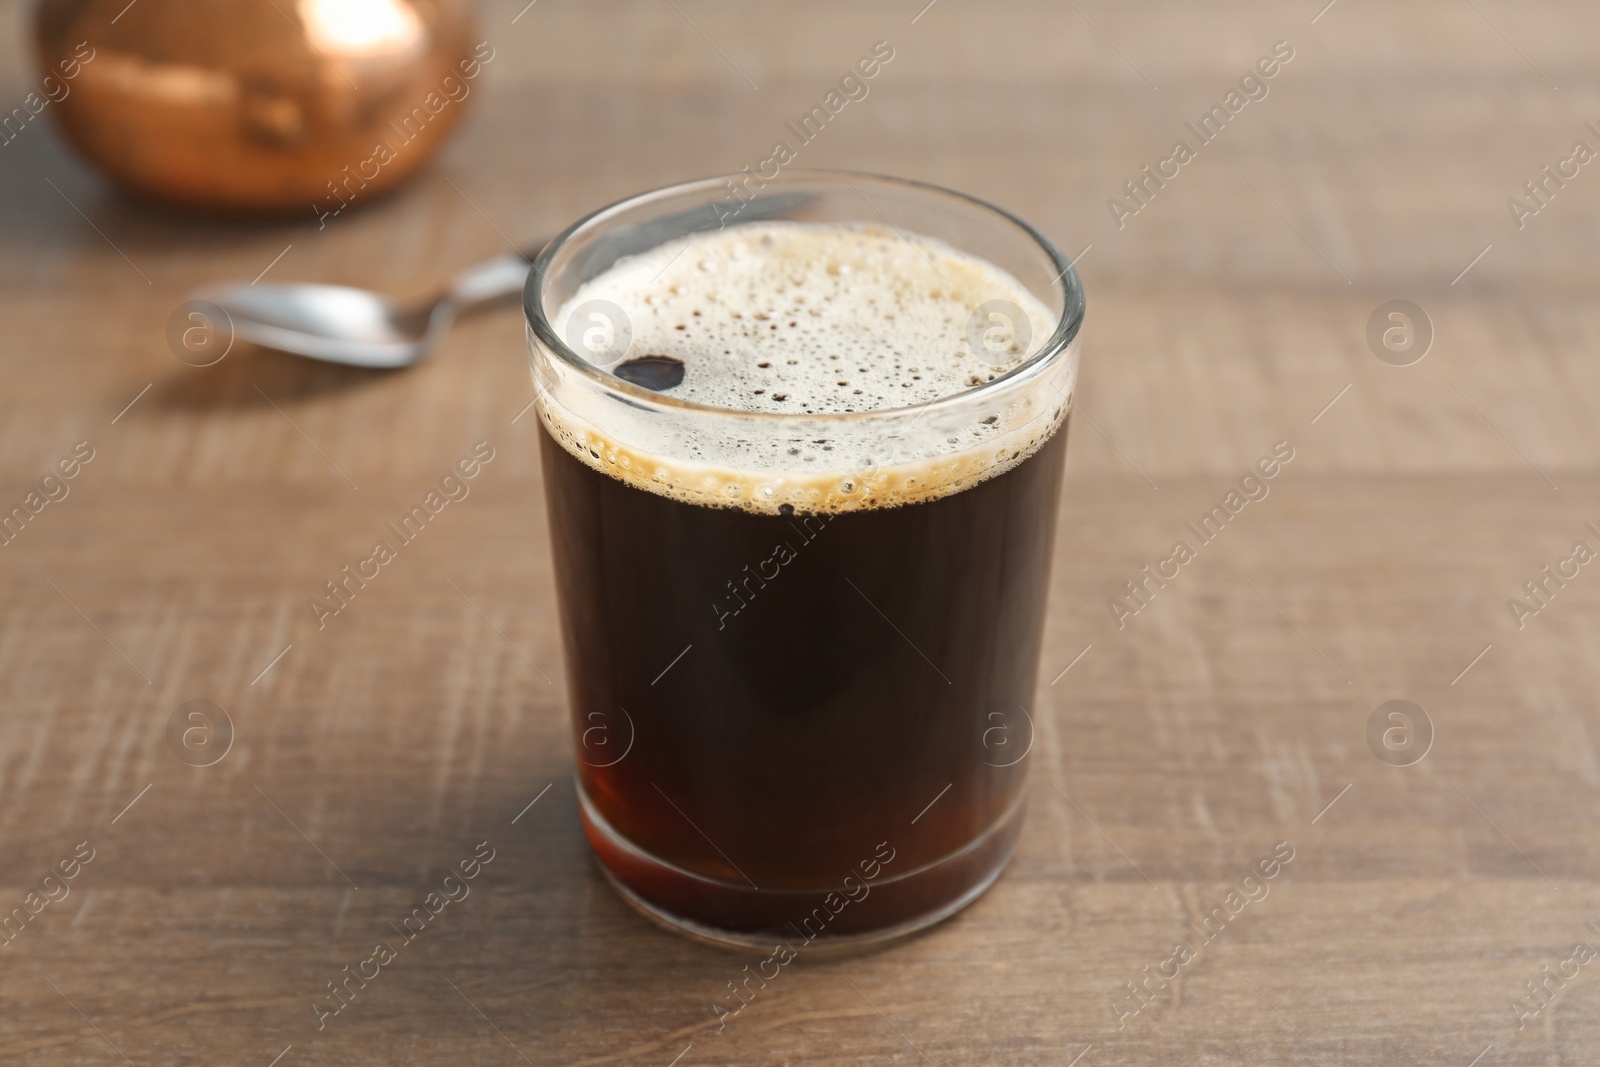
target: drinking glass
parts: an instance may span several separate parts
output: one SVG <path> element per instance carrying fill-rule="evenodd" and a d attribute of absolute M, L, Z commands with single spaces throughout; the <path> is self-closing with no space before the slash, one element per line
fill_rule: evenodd
<path fill-rule="evenodd" d="M 851 946 L 904 934 L 951 915 L 981 895 L 1008 862 L 1022 822 L 1040 644 L 1084 299 L 1077 273 L 1053 243 L 1026 222 L 981 200 L 925 184 L 865 174 L 815 171 L 699 180 L 636 196 L 583 218 L 549 244 L 530 270 L 525 302 L 583 827 L 605 873 L 627 902 L 661 923 L 706 940 L 735 945 Z M 965 336 L 978 385 L 918 406 L 841 413 L 781 414 L 707 407 L 617 372 L 636 359 L 626 298 L 567 308 L 580 286 L 621 260 L 693 234 L 776 221 L 871 226 L 906 238 L 920 234 L 999 267 L 1050 311 L 1054 330 L 1034 337 L 1010 290 L 972 307 Z M 1013 366 L 991 350 L 1013 342 L 1032 353 Z M 939 286 L 932 261 L 910 282 Z"/>

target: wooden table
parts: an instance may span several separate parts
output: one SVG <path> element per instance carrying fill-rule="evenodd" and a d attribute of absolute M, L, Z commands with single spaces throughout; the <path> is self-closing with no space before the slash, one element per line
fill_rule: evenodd
<path fill-rule="evenodd" d="M 1592 1064 L 1600 1060 L 1600 967 L 1570 963 L 1537 1015 L 1525 988 L 1600 939 L 1598 566 L 1584 566 L 1520 627 L 1507 603 L 1581 541 L 1600 549 L 1600 318 L 1600 167 L 1584 166 L 1519 230 L 1505 202 L 1600 121 L 1592 4 L 1308 3 L 929 5 L 538 4 L 509 0 L 484 12 L 497 54 L 461 134 L 409 190 L 329 224 L 197 224 L 128 205 L 70 156 L 46 124 L 0 150 L 0 499 L 8 507 L 81 441 L 94 457 L 0 555 L 0 907 L 16 907 L 83 841 L 94 858 L 0 950 L 0 1060 L 24 1064 L 834 1064 Z M 977 906 L 921 938 L 857 959 L 799 961 L 720 1033 L 708 1006 L 755 956 L 715 952 L 653 928 L 610 892 L 588 856 L 575 811 L 558 639 L 520 320 L 509 312 L 462 322 L 433 361 L 406 374 L 370 375 L 242 349 L 206 370 L 173 359 L 165 320 L 193 285 L 260 273 L 422 292 L 459 267 L 642 188 L 756 162 L 880 38 L 896 57 L 800 157 L 803 164 L 896 172 L 975 192 L 1035 220 L 1081 261 L 1091 309 L 1039 693 L 1030 818 L 1012 868 Z M 496 451 L 471 493 L 319 632 L 306 601 L 478 440 Z M 1296 457 L 1227 528 L 1120 630 L 1107 604 L 1280 440 Z M 313 1003 L 483 840 L 496 852 L 470 892 L 319 1032 Z M 1281 39 L 1295 52 L 1254 100 L 1118 230 L 1105 202 L 1157 161 Z M 1401 297 L 1425 308 L 1436 336 L 1421 363 L 1393 367 L 1368 349 L 1368 316 Z M 1419 763 L 1387 766 L 1368 745 L 1368 719 L 1393 698 L 1424 708 L 1434 739 Z M 166 740 L 175 709 L 194 699 L 225 708 L 234 738 L 214 766 L 186 766 Z M 1208 940 L 1195 930 L 1281 841 L 1294 858 Z M 19 37 L 5 38 L 5 100 L 21 99 L 30 78 Z"/>

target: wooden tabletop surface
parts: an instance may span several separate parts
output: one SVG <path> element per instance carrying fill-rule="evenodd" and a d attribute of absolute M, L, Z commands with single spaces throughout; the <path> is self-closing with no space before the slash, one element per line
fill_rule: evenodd
<path fill-rule="evenodd" d="M 1576 541 L 1600 551 L 1600 165 L 1581 166 L 1519 227 L 1506 203 L 1583 141 L 1600 150 L 1599 13 L 1591 3 L 1434 0 L 1123 5 L 901 0 L 891 4 L 567 3 L 487 5 L 483 33 L 498 51 L 459 134 L 411 187 L 319 230 L 311 218 L 261 226 L 189 222 L 120 200 L 43 123 L 0 150 L 0 503 L 9 508 L 78 447 L 94 457 L 0 555 L 0 912 L 22 906 L 62 861 L 77 875 L 0 949 L 0 1061 L 23 1064 L 1062 1064 L 1551 1065 L 1600 1063 L 1600 766 L 1600 569 L 1573 556 Z M 1090 305 L 1040 684 L 1029 821 L 1012 867 L 976 906 L 922 937 L 855 959 L 800 959 L 720 1032 L 709 1005 L 759 956 L 706 949 L 651 926 L 613 895 L 589 857 L 575 811 L 558 635 L 521 323 L 513 311 L 462 321 L 430 363 L 403 374 L 364 374 L 242 348 L 209 369 L 184 366 L 167 349 L 166 319 L 192 286 L 259 273 L 422 293 L 458 268 L 638 190 L 754 163 L 879 39 L 895 57 L 798 160 L 906 175 L 969 191 L 1031 218 L 1079 260 Z M 471 492 L 320 632 L 306 602 L 479 440 L 495 451 Z M 312 1003 L 483 841 L 496 856 L 460 902 L 320 1031 Z M 1295 453 L 1271 485 L 1134 615 L 1107 606 L 1280 441 Z M 1434 337 L 1422 361 L 1396 367 L 1368 347 L 1368 318 L 1395 298 L 1421 305 Z M 225 709 L 232 747 L 211 767 L 180 762 L 168 722 L 193 699 Z M 1294 54 L 1209 144 L 1186 131 L 1282 40 Z M 1420 706 L 1411 763 L 1369 743 L 1369 722 L 1392 699 Z M 31 84 L 19 4 L 0 27 L 6 102 Z M 1122 191 L 1183 138 L 1198 150 L 1141 206 Z M 1275 849 L 1294 857 L 1260 885 L 1243 878 Z"/>

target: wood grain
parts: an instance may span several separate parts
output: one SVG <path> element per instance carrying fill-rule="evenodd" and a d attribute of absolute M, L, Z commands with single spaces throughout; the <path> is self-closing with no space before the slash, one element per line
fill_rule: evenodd
<path fill-rule="evenodd" d="M 1505 603 L 1600 523 L 1599 174 L 1587 166 L 1519 231 L 1504 204 L 1600 120 L 1593 54 L 1600 14 L 1578 2 L 1375 5 L 1021 3 L 741 4 L 653 3 L 486 5 L 485 34 L 497 49 L 460 135 L 414 186 L 318 230 L 313 217 L 260 227 L 188 220 L 118 200 L 39 122 L 0 151 L 0 503 L 8 505 L 81 440 L 96 456 L 0 556 L 0 911 L 16 906 L 81 841 L 95 857 L 0 953 L 0 1059 L 27 1064 L 592 1064 L 742 1063 L 1122 1064 L 1591 1064 L 1600 1059 L 1600 973 L 1587 966 L 1521 1028 L 1510 1004 L 1583 941 L 1600 946 L 1600 714 L 1600 580 L 1586 567 L 1519 630 Z M 1090 294 L 1083 387 L 1073 434 L 1038 703 L 1030 818 L 1013 867 L 977 906 L 921 938 L 864 957 L 797 961 L 720 1034 L 708 1004 L 755 958 L 709 950 L 650 927 L 605 886 L 578 831 L 544 515 L 520 325 L 513 313 L 463 321 L 428 365 L 379 377 L 242 349 L 202 370 L 168 353 L 164 324 L 188 288 L 269 273 L 424 293 L 452 270 L 642 188 L 752 163 L 879 38 L 896 59 L 802 155 L 802 163 L 901 173 L 976 192 L 1035 220 L 1077 256 Z M 321 631 L 304 603 L 479 439 L 497 450 L 473 489 Z M 1121 629 L 1106 604 L 1278 440 L 1297 453 L 1271 488 Z M 1296 50 L 1270 88 L 1119 231 L 1104 206 L 1280 39 Z M 497 851 L 472 890 L 320 1032 L 311 1004 L 481 840 Z M 1144 1004 L 1126 988 L 1164 960 L 1279 841 L 1296 851 L 1282 873 Z M 1421 363 L 1393 368 L 1367 350 L 1367 316 L 1392 297 L 1420 302 L 1437 334 Z M 1394 697 L 1420 703 L 1436 733 L 1426 759 L 1391 768 L 1367 748 L 1368 717 Z M 236 736 L 214 767 L 185 766 L 164 740 L 174 708 L 196 698 L 225 707 Z M 16 12 L 0 32 L 4 100 L 20 100 L 31 80 Z"/>

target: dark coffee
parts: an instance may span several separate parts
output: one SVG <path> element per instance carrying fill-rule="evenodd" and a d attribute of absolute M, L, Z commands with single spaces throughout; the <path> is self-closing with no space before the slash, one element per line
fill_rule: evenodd
<path fill-rule="evenodd" d="M 580 461 L 544 431 L 541 444 L 583 796 L 612 832 L 686 875 L 649 864 L 635 866 L 608 833 L 589 827 L 591 842 L 627 887 L 650 903 L 703 925 L 748 932 L 786 929 L 886 847 L 892 854 L 866 897 L 839 910 L 826 935 L 889 926 L 935 909 L 970 889 L 969 869 L 988 871 L 1011 846 L 1032 727 L 1030 719 L 1066 434 L 1064 425 L 1033 455 L 1001 474 L 948 496 L 889 508 L 831 514 L 767 515 L 681 502 L 621 482 Z M 687 874 L 728 886 L 722 894 Z"/>

